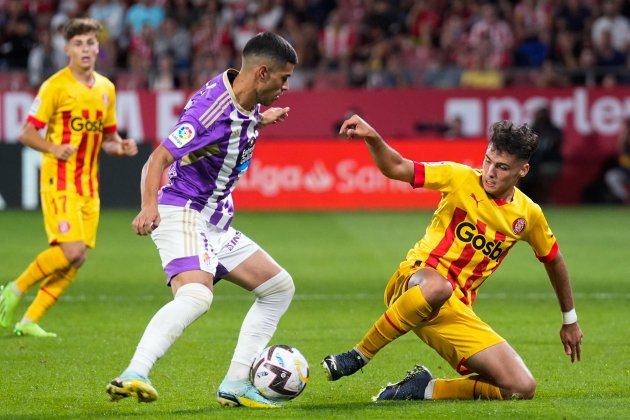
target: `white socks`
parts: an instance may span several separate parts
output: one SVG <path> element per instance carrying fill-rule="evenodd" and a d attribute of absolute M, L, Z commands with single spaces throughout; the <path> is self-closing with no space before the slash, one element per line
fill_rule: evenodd
<path fill-rule="evenodd" d="M 212 292 L 205 286 L 199 283 L 189 283 L 180 287 L 175 295 L 174 299 L 162 307 L 153 317 L 147 326 L 129 366 L 126 370 L 136 372 L 146 377 L 157 360 L 162 357 L 184 330 L 188 326 L 207 311 L 210 307 L 213 297 Z"/>
<path fill-rule="evenodd" d="M 295 289 L 292 278 L 286 271 L 282 271 L 259 286 L 252 291 L 257 296 L 256 300 L 248 312 L 243 322 L 233 357 L 226 376 L 227 380 L 242 380 L 248 378 L 251 365 L 258 354 L 265 348 L 275 331 L 281 317 L 287 310 L 291 302 Z"/>

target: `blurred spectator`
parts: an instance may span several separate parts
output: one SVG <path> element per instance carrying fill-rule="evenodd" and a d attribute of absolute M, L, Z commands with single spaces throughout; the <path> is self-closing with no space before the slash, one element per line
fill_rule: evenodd
<path fill-rule="evenodd" d="M 89 6 L 87 13 L 88 16 L 100 22 L 103 26 L 102 32 L 99 36 L 99 54 L 97 66 L 99 72 L 109 77 L 113 77 L 118 66 L 122 63 L 126 63 L 126 57 L 122 56 L 128 48 L 129 40 L 126 35 L 124 23 L 125 7 L 117 0 L 98 0 Z"/>
<path fill-rule="evenodd" d="M 520 189 L 537 203 L 544 204 L 549 204 L 552 200 L 550 194 L 554 182 L 560 175 L 562 171 L 563 161 L 562 149 L 563 141 L 563 131 L 552 122 L 549 108 L 545 105 L 536 110 L 531 128 L 538 134 L 538 147 L 530 159 L 530 168 L 528 173 L 520 182 Z"/>
<path fill-rule="evenodd" d="M 434 1 L 422 0 L 416 0 L 407 15 L 407 29 L 413 43 L 417 45 L 424 45 L 432 46 L 437 45 L 438 34 L 441 23 L 441 17 L 436 9 L 436 5 Z"/>
<path fill-rule="evenodd" d="M 547 57 L 549 52 L 548 44 L 542 41 L 538 32 L 532 31 L 525 35 L 522 41 L 517 45 L 515 53 L 514 64 L 515 67 L 541 68 Z"/>
<path fill-rule="evenodd" d="M 255 4 L 256 6 L 254 10 L 257 16 L 258 26 L 262 31 L 275 31 L 280 23 L 284 13 L 281 2 L 277 0 L 258 0 Z"/>
<path fill-rule="evenodd" d="M 557 30 L 566 30 L 580 37 L 586 29 L 590 27 L 592 19 L 592 14 L 590 9 L 585 6 L 582 0 L 564 0 L 559 7 L 555 15 L 554 19 Z"/>
<path fill-rule="evenodd" d="M 328 70 L 346 70 L 348 67 L 349 59 L 356 41 L 356 34 L 338 8 L 329 14 L 327 22 L 325 26 L 321 32 L 319 45 L 322 58 L 322 66 Z"/>
<path fill-rule="evenodd" d="M 386 56 L 384 67 L 381 73 L 381 82 L 379 87 L 390 88 L 411 87 L 414 83 L 414 79 L 410 70 L 403 65 L 402 57 L 400 51 L 392 51 Z"/>
<path fill-rule="evenodd" d="M 191 63 L 191 42 L 190 31 L 178 26 L 177 22 L 172 17 L 167 16 L 162 22 L 156 34 L 154 45 L 154 51 L 157 57 L 168 56 L 173 71 L 177 79 L 176 87 L 188 87 L 188 75 L 190 71 Z"/>
<path fill-rule="evenodd" d="M 476 59 L 482 59 L 481 68 L 490 69 L 499 69 L 507 67 L 511 64 L 511 52 L 514 40 L 512 30 L 506 21 L 499 18 L 496 5 L 490 3 L 485 3 L 481 9 L 481 19 L 472 25 L 470 32 L 469 41 L 470 45 L 473 50 L 480 50 L 478 54 L 473 54 Z"/>
<path fill-rule="evenodd" d="M 50 31 L 43 29 L 38 32 L 38 44 L 29 52 L 27 69 L 28 71 L 28 82 L 31 87 L 36 88 L 45 80 L 62 68 L 67 64 L 67 59 L 66 55 L 61 53 L 53 48 Z"/>
<path fill-rule="evenodd" d="M 550 52 L 550 58 L 554 65 L 565 69 L 571 71 L 578 67 L 578 58 L 581 50 L 580 45 L 578 42 L 576 34 L 566 29 L 562 29 L 557 32 L 555 41 Z"/>
<path fill-rule="evenodd" d="M 446 88 L 453 88 L 459 86 L 462 69 L 457 64 L 450 60 L 448 52 L 441 49 L 436 52 L 436 55 L 425 72 L 424 75 L 424 84 L 429 87 Z"/>
<path fill-rule="evenodd" d="M 373 44 L 379 41 L 387 39 L 392 35 L 398 32 L 400 28 L 396 27 L 396 22 L 394 14 L 392 10 L 392 3 L 385 0 L 375 0 L 367 4 L 367 11 L 363 19 L 362 26 L 363 26 L 362 31 L 368 44 Z"/>
<path fill-rule="evenodd" d="M 144 27 L 148 25 L 151 29 L 156 30 L 162 22 L 165 16 L 165 9 L 155 0 L 135 0 L 127 10 L 126 17 L 126 21 L 131 31 L 132 36 L 139 34 L 142 31 Z"/>
<path fill-rule="evenodd" d="M 142 75 L 147 76 L 150 72 L 153 66 L 153 60 L 155 59 L 154 46 L 154 42 L 155 36 L 154 31 L 150 25 L 145 24 L 141 32 L 132 36 L 129 48 L 128 67 L 130 73 L 137 75 Z"/>
<path fill-rule="evenodd" d="M 596 67 L 597 59 L 595 51 L 589 46 L 583 48 L 580 52 L 577 68 L 571 73 L 571 80 L 572 84 L 580 86 L 596 86 L 598 82 L 598 72 Z"/>
<path fill-rule="evenodd" d="M 295 90 L 304 89 L 307 84 L 309 84 L 312 77 L 309 73 L 311 69 L 305 68 L 302 63 L 309 60 L 310 53 L 307 46 L 307 35 L 308 31 L 303 30 L 298 21 L 296 16 L 292 13 L 285 13 L 279 27 L 276 32 L 290 43 L 296 51 L 300 65 L 296 67 L 290 81 L 290 89 Z"/>
<path fill-rule="evenodd" d="M 226 51 L 233 56 L 233 45 L 230 31 L 227 27 L 220 25 L 218 15 L 208 11 L 200 15 L 200 19 L 194 23 L 190 31 L 192 52 L 193 60 L 203 56 L 212 55 L 218 55 L 222 51 Z"/>
<path fill-rule="evenodd" d="M 612 41 L 612 34 L 608 31 L 602 31 L 598 44 L 595 46 L 596 56 L 596 65 L 601 72 L 601 80 L 608 74 L 615 74 L 623 69 L 626 64 L 626 55 L 614 48 Z"/>
<path fill-rule="evenodd" d="M 618 165 L 608 170 L 605 174 L 605 182 L 611 192 L 619 203 L 630 203 L 630 198 L 628 192 L 628 188 L 630 185 L 630 118 L 625 121 L 624 126 L 618 138 L 618 148 L 619 152 L 618 161 Z"/>
<path fill-rule="evenodd" d="M 29 53 L 34 44 L 34 38 L 35 22 L 33 16 L 23 8 L 22 2 L 18 0 L 9 0 L 5 6 L 6 9 L 0 18 L 2 25 L 0 28 L 0 70 L 20 70 L 26 69 L 28 60 Z"/>
<path fill-rule="evenodd" d="M 461 116 L 455 115 L 447 121 L 447 130 L 443 134 L 444 137 L 452 139 L 458 139 L 465 138 L 466 134 L 464 131 L 463 120 Z"/>
<path fill-rule="evenodd" d="M 605 32 L 608 32 L 611 36 L 612 45 L 616 50 L 627 53 L 630 40 L 630 20 L 619 13 L 619 4 L 618 0 L 605 0 L 602 5 L 602 15 L 594 20 L 592 27 L 592 41 L 594 45 L 600 45 Z"/>
<path fill-rule="evenodd" d="M 180 88 L 180 83 L 175 71 L 174 60 L 167 52 L 158 57 L 157 62 L 156 70 L 152 72 L 149 81 L 149 89 L 156 91 L 165 91 Z"/>
<path fill-rule="evenodd" d="M 247 42 L 247 41 L 261 31 L 261 29 L 258 25 L 258 20 L 256 14 L 250 13 L 245 16 L 244 22 L 240 25 L 235 25 L 232 29 L 232 37 L 235 49 L 241 52 Z"/>
<path fill-rule="evenodd" d="M 347 74 L 347 85 L 351 88 L 355 88 L 366 87 L 368 79 L 368 68 L 367 59 L 357 56 L 353 56 L 350 62 Z"/>
<path fill-rule="evenodd" d="M 489 56 L 492 54 L 490 45 L 487 39 L 486 42 L 478 44 L 476 49 L 469 50 L 467 58 L 465 60 L 466 66 L 462 71 L 460 78 L 460 86 L 471 88 L 494 89 L 502 87 L 504 83 L 504 73 L 495 68 L 490 67 L 490 63 Z"/>
<path fill-rule="evenodd" d="M 88 17 L 92 18 L 100 22 L 103 26 L 107 37 L 112 37 L 115 41 L 123 35 L 124 27 L 125 7 L 117 0 L 97 0 L 89 6 L 87 13 Z"/>
<path fill-rule="evenodd" d="M 548 43 L 550 39 L 545 39 L 547 34 L 550 34 L 551 25 L 552 5 L 550 0 L 519 0 L 514 9 L 513 18 L 513 31 L 516 42 L 520 43 L 527 39 L 531 38 L 535 34 L 544 43 Z"/>
<path fill-rule="evenodd" d="M 198 7 L 193 7 L 191 0 L 169 0 L 166 7 L 165 14 L 175 20 L 178 26 L 190 30 L 201 14 Z M 212 5 L 216 5 L 219 1 L 211 1 Z"/>

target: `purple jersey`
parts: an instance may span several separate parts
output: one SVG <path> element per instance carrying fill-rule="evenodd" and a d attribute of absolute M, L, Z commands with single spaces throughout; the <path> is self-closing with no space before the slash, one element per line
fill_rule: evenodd
<path fill-rule="evenodd" d="M 260 105 L 256 105 L 253 111 L 247 111 L 237 103 L 231 84 L 239 72 L 230 69 L 208 81 L 188 102 L 173 131 L 162 143 L 176 159 L 169 169 L 169 183 L 161 189 L 158 199 L 159 204 L 172 205 L 191 208 L 202 213 L 210 223 L 222 229 L 227 230 L 233 218 L 234 208 L 231 194 L 238 180 L 248 168 L 258 134 L 257 126 Z"/>

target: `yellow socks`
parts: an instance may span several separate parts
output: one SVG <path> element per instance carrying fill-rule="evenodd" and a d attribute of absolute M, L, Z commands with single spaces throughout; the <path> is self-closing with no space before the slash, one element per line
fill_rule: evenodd
<path fill-rule="evenodd" d="M 486 382 L 481 381 L 478 376 L 473 376 L 469 377 L 454 379 L 436 379 L 434 384 L 432 400 L 471 400 L 475 399 L 498 400 L 503 399 L 499 388 Z"/>
<path fill-rule="evenodd" d="M 31 286 L 54 273 L 58 270 L 66 268 L 70 265 L 70 263 L 65 256 L 60 246 L 52 246 L 39 254 L 23 273 L 16 279 L 15 284 L 18 289 L 24 294 Z"/>
<path fill-rule="evenodd" d="M 375 323 L 362 340 L 357 346 L 358 350 L 369 359 L 372 359 L 377 352 L 390 342 L 414 328 L 420 324 L 420 322 L 430 317 L 433 310 L 426 300 L 419 286 L 414 286 L 402 294 L 386 311 Z"/>
<path fill-rule="evenodd" d="M 59 298 L 70 284 L 76 275 L 77 269 L 71 265 L 68 268 L 57 271 L 46 279 L 40 288 L 33 302 L 29 307 L 24 317 L 29 319 L 37 323 L 45 313 Z"/>

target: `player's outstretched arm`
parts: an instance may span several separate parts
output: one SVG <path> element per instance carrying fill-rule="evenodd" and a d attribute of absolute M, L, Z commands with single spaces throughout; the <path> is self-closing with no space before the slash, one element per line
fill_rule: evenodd
<path fill-rule="evenodd" d="M 160 225 L 160 219 L 157 201 L 158 193 L 161 183 L 163 173 L 166 168 L 175 161 L 171 153 L 163 145 L 159 145 L 152 153 L 143 167 L 141 177 L 141 210 L 132 223 L 133 230 L 139 235 L 148 235 Z"/>
<path fill-rule="evenodd" d="M 581 346 L 583 334 L 577 321 L 577 317 L 574 304 L 571 283 L 569 277 L 567 268 L 562 254 L 559 251 L 555 258 L 551 261 L 545 263 L 545 268 L 558 299 L 563 316 L 563 324 L 559 334 L 564 347 L 565 353 L 570 357 L 572 362 L 581 360 Z"/>
<path fill-rule="evenodd" d="M 339 133 L 349 139 L 358 137 L 364 139 L 370 151 L 372 158 L 379 169 L 386 177 L 410 183 L 414 182 L 414 165 L 412 161 L 404 157 L 397 151 L 387 144 L 378 132 L 359 116 L 355 114 L 343 122 Z"/>
<path fill-rule="evenodd" d="M 108 155 L 115 156 L 135 156 L 138 151 L 137 145 L 134 139 L 122 139 L 118 133 L 116 132 L 112 133 L 104 134 L 103 139 L 102 148 Z"/>

